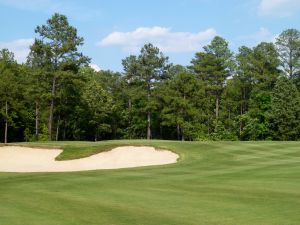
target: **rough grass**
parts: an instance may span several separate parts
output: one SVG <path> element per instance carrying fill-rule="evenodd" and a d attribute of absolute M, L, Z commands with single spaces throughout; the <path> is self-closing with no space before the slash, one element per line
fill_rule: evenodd
<path fill-rule="evenodd" d="M 300 217 L 300 142 L 193 142 L 153 141 L 134 140 L 134 141 L 75 142 L 23 143 L 22 145 L 45 147 L 59 147 L 65 150 L 58 159 L 72 159 L 86 156 L 118 146 L 125 145 L 152 145 L 158 148 L 170 149 L 181 155 L 180 161 L 176 164 L 127 169 L 61 173 L 0 173 L 0 224 L 25 225 L 97 224 L 106 225 L 156 225 L 160 224 L 175 225 L 254 225 L 299 225 Z"/>

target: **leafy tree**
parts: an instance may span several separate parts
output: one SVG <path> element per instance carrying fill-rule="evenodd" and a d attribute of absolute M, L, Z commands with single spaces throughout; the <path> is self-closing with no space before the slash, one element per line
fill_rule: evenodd
<path fill-rule="evenodd" d="M 222 94 L 222 99 L 223 99 L 221 107 L 220 120 L 218 124 L 217 130 L 214 135 L 218 137 L 213 139 L 219 139 L 234 140 L 240 137 L 240 133 L 242 128 L 240 121 L 240 116 L 245 112 L 241 110 L 246 110 L 247 98 L 249 96 L 245 96 L 245 92 L 246 86 L 242 81 L 240 75 L 235 75 L 235 76 L 227 80 L 225 89 Z"/>
<path fill-rule="evenodd" d="M 14 56 L 12 52 L 10 52 L 6 49 L 2 49 L 0 52 L 0 90 L 1 114 L 4 119 L 4 143 L 8 143 L 8 130 L 9 126 L 14 126 L 15 124 L 14 120 L 16 119 L 20 106 L 21 102 L 19 101 L 20 95 L 22 90 L 19 84 L 18 77 L 18 66 L 15 60 L 14 61 Z"/>
<path fill-rule="evenodd" d="M 103 132 L 110 132 L 110 128 L 109 124 L 106 123 L 108 117 L 109 117 L 112 107 L 112 99 L 110 95 L 105 90 L 101 85 L 100 83 L 93 79 L 91 80 L 90 80 L 86 86 L 83 94 L 83 98 L 87 104 L 89 110 L 91 111 L 92 115 L 89 124 L 91 124 L 94 129 L 95 141 L 97 141 L 100 133 Z"/>
<path fill-rule="evenodd" d="M 19 65 L 14 59 L 13 54 L 6 49 L 0 50 L 0 135 L 4 137 L 4 142 L 13 141 L 53 140 L 94 140 L 120 138 L 144 138 L 157 138 L 187 140 L 260 140 L 270 139 L 279 140 L 298 140 L 300 135 L 299 120 L 300 116 L 299 99 L 300 76 L 299 31 L 291 29 L 282 32 L 278 38 L 276 44 L 263 42 L 252 48 L 242 46 L 234 58 L 225 39 L 216 36 L 201 52 L 197 52 L 189 68 L 179 65 L 172 66 L 158 48 L 150 44 L 144 45 L 139 54 L 125 58 L 122 62 L 124 69 L 124 74 L 107 71 L 96 71 L 86 65 L 90 60 L 77 50 L 83 43 L 83 38 L 77 36 L 76 28 L 70 26 L 66 17 L 55 13 L 45 25 L 37 26 L 36 31 L 39 35 L 31 47 L 26 64 Z"/>
<path fill-rule="evenodd" d="M 50 62 L 49 73 L 51 80 L 50 88 L 51 92 L 50 97 L 50 102 L 48 126 L 49 139 L 52 139 L 53 120 L 55 101 L 57 93 L 57 89 L 60 85 L 61 80 L 73 79 L 73 74 L 77 73 L 80 66 L 85 64 L 89 62 L 89 58 L 88 58 L 78 51 L 79 46 L 83 45 L 83 38 L 77 36 L 77 31 L 75 27 L 70 26 L 66 16 L 56 13 L 48 20 L 46 25 L 38 26 L 35 30 L 36 33 L 38 33 L 41 39 L 37 39 L 34 44 L 39 47 L 32 46 L 31 50 L 37 54 L 40 58 L 39 61 L 43 61 Z M 36 55 L 32 53 L 31 55 Z M 42 55 L 44 57 L 40 57 Z"/>
<path fill-rule="evenodd" d="M 251 92 L 249 104 L 249 111 L 241 119 L 245 124 L 245 128 L 242 133 L 243 138 L 255 140 L 260 139 L 265 139 L 270 136 L 269 123 L 269 111 L 271 108 L 272 103 L 271 100 L 272 91 L 280 72 L 278 68 L 279 66 L 278 54 L 273 43 L 261 43 L 253 48 L 253 53 L 252 58 L 249 62 L 252 68 L 251 73 L 251 78 L 253 83 L 253 87 Z"/>
<path fill-rule="evenodd" d="M 128 80 L 128 84 L 132 82 L 138 86 L 141 92 L 139 93 L 141 97 L 146 95 L 145 104 L 145 108 L 147 116 L 147 139 L 151 139 L 152 135 L 151 128 L 151 118 L 154 108 L 152 97 L 152 93 L 156 86 L 156 84 L 160 82 L 166 78 L 167 70 L 169 66 L 168 62 L 168 58 L 163 55 L 158 48 L 149 43 L 144 45 L 140 52 L 139 56 L 130 56 L 123 60 L 122 62 L 126 76 Z"/>
<path fill-rule="evenodd" d="M 251 62 L 252 66 L 253 66 L 252 70 L 253 82 L 263 88 L 270 90 L 273 88 L 276 81 L 280 73 L 279 67 L 280 63 L 279 59 L 278 58 L 278 53 L 273 43 L 269 43 L 263 42 L 259 44 L 253 49 L 253 58 Z"/>
<path fill-rule="evenodd" d="M 290 80 L 285 78 L 280 78 L 276 83 L 274 90 L 272 94 L 272 104 L 270 112 L 271 127 L 273 132 L 273 138 L 277 140 L 298 140 L 300 133 L 300 101 L 299 94 L 296 87 Z"/>
<path fill-rule="evenodd" d="M 235 67 L 235 63 L 233 57 L 233 52 L 229 49 L 229 45 L 227 41 L 223 38 L 219 36 L 216 36 L 211 42 L 209 45 L 203 47 L 206 53 L 214 55 L 217 59 L 219 59 L 227 72 L 231 72 L 232 73 Z"/>
<path fill-rule="evenodd" d="M 161 84 L 157 92 L 157 94 L 162 102 L 162 107 L 161 116 L 163 120 L 162 123 L 164 125 L 176 127 L 177 139 L 183 141 L 187 138 L 191 140 L 195 138 L 199 133 L 195 128 L 200 128 L 196 126 L 197 122 L 199 126 L 202 118 L 203 120 L 203 113 L 201 109 L 203 101 L 205 95 L 204 86 L 202 82 L 196 78 L 193 74 L 189 73 L 187 69 L 179 65 L 177 65 L 170 68 L 171 74 L 172 74 L 171 79 Z"/>
<path fill-rule="evenodd" d="M 27 101 L 29 101 L 29 106 L 36 105 L 34 106 L 35 122 L 35 139 L 39 140 L 41 123 L 47 123 L 41 118 L 43 113 L 41 109 L 45 108 L 48 103 L 50 97 L 48 91 L 51 80 L 49 80 L 49 76 L 51 79 L 51 73 L 52 68 L 51 59 L 51 50 L 48 46 L 44 45 L 41 40 L 35 39 L 34 43 L 30 47 L 30 52 L 27 58 L 26 64 L 29 68 L 29 72 L 27 78 L 27 86 L 25 96 L 27 97 Z"/>
<path fill-rule="evenodd" d="M 221 96 L 224 89 L 226 83 L 226 79 L 230 76 L 233 69 L 233 65 L 232 54 L 228 47 L 228 43 L 223 38 L 216 36 L 212 41 L 210 45 L 204 46 L 205 52 L 196 53 L 195 57 L 192 61 L 192 69 L 197 75 L 200 79 L 206 82 L 207 88 L 207 92 L 213 95 L 215 99 L 215 109 L 214 107 L 215 115 L 215 119 L 218 121 Z"/>
<path fill-rule="evenodd" d="M 139 75 L 140 67 L 139 62 L 137 56 L 132 55 L 122 60 L 125 73 L 124 72 L 123 80 L 125 101 L 126 108 L 124 118 L 127 124 L 126 134 L 125 137 L 130 139 L 134 137 L 144 137 L 144 130 L 147 125 L 144 119 L 144 114 L 147 113 L 145 109 L 146 109 L 147 92 L 145 92 L 145 86 L 144 81 L 140 79 Z"/>
<path fill-rule="evenodd" d="M 226 98 L 234 98 L 234 101 L 239 105 L 238 120 L 239 127 L 238 128 L 239 137 L 241 138 L 242 133 L 245 125 L 244 120 L 242 119 L 244 114 L 248 112 L 249 108 L 249 103 L 250 97 L 254 84 L 255 84 L 253 76 L 253 67 L 254 67 L 252 62 L 254 58 L 253 50 L 245 46 L 239 47 L 239 51 L 236 57 L 237 65 L 236 75 L 234 76 L 233 83 L 234 83 L 232 87 L 238 91 L 238 94 L 233 91 Z"/>
<path fill-rule="evenodd" d="M 120 73 L 116 72 L 108 71 L 102 71 L 98 72 L 100 76 L 99 77 L 106 91 L 108 92 L 112 99 L 112 104 L 110 108 L 110 116 L 108 121 L 111 127 L 111 138 L 115 139 L 120 137 L 120 136 L 123 131 L 124 126 L 126 126 L 124 121 L 124 108 L 126 108 L 126 99 L 124 95 L 125 93 L 124 87 L 124 83 Z"/>
<path fill-rule="evenodd" d="M 286 75 L 291 78 L 295 78 L 299 79 L 300 74 L 300 33 L 298 30 L 294 29 L 288 29 L 284 31 L 277 37 L 276 42 L 276 44 L 281 62 L 281 65 L 285 74 Z"/>

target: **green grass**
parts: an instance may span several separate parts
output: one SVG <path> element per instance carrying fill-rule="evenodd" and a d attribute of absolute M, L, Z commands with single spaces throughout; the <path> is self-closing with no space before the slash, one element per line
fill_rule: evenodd
<path fill-rule="evenodd" d="M 196 225 L 300 225 L 300 142 L 193 142 L 153 141 L 134 140 L 135 141 L 75 142 L 59 142 L 39 143 L 33 144 L 40 147 L 60 147 L 66 150 L 57 159 L 72 159 L 86 156 L 122 145 L 152 145 L 158 148 L 169 149 L 178 153 L 181 157 L 177 164 L 114 170 L 104 170 L 81 172 L 59 173 L 0 173 L 0 225 L 82 225 L 86 224 L 109 225 L 183 225 L 187 224 Z M 32 143 L 22 143 L 22 145 L 33 145 Z"/>

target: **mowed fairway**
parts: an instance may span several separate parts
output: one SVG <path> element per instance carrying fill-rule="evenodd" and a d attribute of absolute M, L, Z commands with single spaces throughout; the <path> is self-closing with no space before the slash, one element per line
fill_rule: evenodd
<path fill-rule="evenodd" d="M 178 163 L 169 165 L 144 167 L 127 169 L 61 173 L 0 173 L 0 225 L 82 225 L 86 224 L 119 225 L 233 225 L 300 225 L 300 142 L 190 142 L 156 141 L 137 141 L 73 142 L 66 142 L 38 143 L 37 146 L 60 146 L 65 149 L 59 159 L 72 159 L 85 156 L 117 146 L 128 145 L 152 145 L 158 148 L 169 149 L 179 154 L 181 158 Z"/>

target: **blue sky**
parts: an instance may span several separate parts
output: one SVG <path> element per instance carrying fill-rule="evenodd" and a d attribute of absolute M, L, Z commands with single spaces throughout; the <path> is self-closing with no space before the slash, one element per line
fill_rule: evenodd
<path fill-rule="evenodd" d="M 285 29 L 290 28 L 300 29 L 300 0 L 153 0 L 149 1 L 133 0 L 84 0 L 0 0 L 0 48 L 8 48 L 15 53 L 16 59 L 20 62 L 24 61 L 28 52 L 28 47 L 37 36 L 34 32 L 35 27 L 46 23 L 46 21 L 53 13 L 58 12 L 64 14 L 68 17 L 70 24 L 76 27 L 80 36 L 84 37 L 85 43 L 81 50 L 85 54 L 92 58 L 92 66 L 115 71 L 122 71 L 121 60 L 132 54 L 138 54 L 139 49 L 144 43 L 151 42 L 160 48 L 170 58 L 170 62 L 178 64 L 188 65 L 196 52 L 201 51 L 203 45 L 207 45 L 215 35 L 219 35 L 229 41 L 231 49 L 235 51 L 242 45 L 253 46 L 262 41 L 273 41 L 277 35 Z"/>

